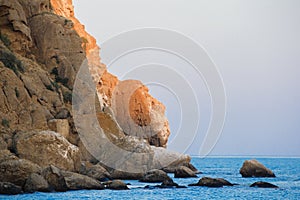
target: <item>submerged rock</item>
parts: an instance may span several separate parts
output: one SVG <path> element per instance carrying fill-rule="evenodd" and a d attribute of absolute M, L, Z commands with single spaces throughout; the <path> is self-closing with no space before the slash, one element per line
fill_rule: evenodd
<path fill-rule="evenodd" d="M 0 194 L 14 195 L 23 193 L 22 189 L 21 187 L 16 185 L 9 182 L 0 182 Z"/>
<path fill-rule="evenodd" d="M 262 164 L 256 160 L 246 160 L 243 164 L 243 165 L 240 170 L 240 175 L 241 173 L 242 177 L 275 177 L 275 175 L 271 170 L 267 168 Z"/>
<path fill-rule="evenodd" d="M 189 184 L 189 186 L 198 186 L 215 187 L 232 186 L 233 186 L 233 184 L 226 180 L 221 178 L 216 178 L 204 177 L 202 178 L 198 181 L 198 183 L 193 184 Z"/>
<path fill-rule="evenodd" d="M 177 178 L 186 178 L 193 177 L 197 177 L 196 173 L 187 167 L 183 166 L 178 167 L 176 170 L 175 168 L 174 177 Z"/>
<path fill-rule="evenodd" d="M 250 185 L 250 187 L 254 187 L 267 188 L 277 188 L 279 187 L 275 185 L 267 182 L 259 181 L 260 182 L 256 182 Z"/>

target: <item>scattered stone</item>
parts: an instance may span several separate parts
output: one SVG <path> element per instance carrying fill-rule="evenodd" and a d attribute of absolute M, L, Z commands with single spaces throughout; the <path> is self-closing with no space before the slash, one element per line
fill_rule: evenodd
<path fill-rule="evenodd" d="M 185 166 L 181 166 L 177 168 L 176 168 L 174 173 L 174 177 L 177 178 L 182 178 L 197 177 L 196 173 L 189 168 Z"/>
<path fill-rule="evenodd" d="M 164 182 L 162 181 L 167 180 L 171 179 L 167 174 L 167 173 L 161 170 L 153 169 L 155 170 L 151 170 L 144 174 L 144 176 L 138 181 L 143 182 L 149 182 L 153 183 Z"/>
<path fill-rule="evenodd" d="M 113 181 L 108 181 L 103 183 L 105 188 L 107 189 L 116 190 L 129 190 L 128 186 L 123 181 L 119 180 L 111 180 Z"/>
<path fill-rule="evenodd" d="M 47 181 L 52 189 L 59 192 L 64 192 L 68 190 L 68 188 L 66 184 L 65 180 L 61 173 L 61 170 L 58 168 L 52 165 L 50 165 L 50 166 L 44 169 L 43 168 L 42 175 Z"/>
<path fill-rule="evenodd" d="M 189 186 L 198 186 L 215 187 L 232 186 L 234 185 L 232 184 L 226 180 L 225 179 L 217 178 L 204 177 L 202 178 L 198 181 L 198 183 L 193 184 L 189 184 Z"/>
<path fill-rule="evenodd" d="M 243 165 L 240 170 L 240 175 L 241 173 L 242 177 L 275 177 L 275 175 L 271 170 L 267 168 L 262 164 L 256 160 L 246 160 L 243 164 Z"/>
<path fill-rule="evenodd" d="M 0 182 L 0 194 L 14 195 L 23 193 L 22 189 L 21 187 L 16 185 L 9 182 Z"/>
<path fill-rule="evenodd" d="M 267 182 L 258 181 L 260 182 L 256 182 L 250 185 L 250 187 L 254 187 L 265 188 L 277 188 L 279 187 L 275 185 Z"/>
<path fill-rule="evenodd" d="M 32 173 L 26 181 L 24 187 L 24 191 L 30 193 L 32 193 L 36 191 L 43 192 L 51 192 L 51 189 L 47 181 L 40 175 L 36 173 Z"/>

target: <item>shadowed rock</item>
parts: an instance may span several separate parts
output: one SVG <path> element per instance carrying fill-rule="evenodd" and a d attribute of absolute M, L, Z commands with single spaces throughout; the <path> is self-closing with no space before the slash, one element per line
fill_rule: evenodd
<path fill-rule="evenodd" d="M 193 184 L 189 184 L 189 186 L 198 186 L 215 187 L 232 186 L 234 185 L 232 184 L 226 180 L 221 178 L 216 178 L 205 177 L 201 178 L 198 182 L 198 183 Z"/>
<path fill-rule="evenodd" d="M 79 173 L 90 177 L 100 181 L 106 181 L 110 179 L 111 179 L 111 177 L 107 170 L 99 164 L 94 165 L 88 162 L 82 162 Z"/>
<path fill-rule="evenodd" d="M 3 194 L 12 195 L 24 193 L 23 192 L 21 187 L 11 183 L 7 182 L 0 182 L 0 194 Z"/>
<path fill-rule="evenodd" d="M 43 192 L 50 192 L 51 190 L 51 189 L 47 181 L 40 175 L 36 173 L 32 173 L 26 181 L 25 185 L 24 186 L 24 191 L 27 192 L 31 193 L 36 191 Z"/>
<path fill-rule="evenodd" d="M 275 185 L 267 182 L 258 181 L 260 182 L 256 182 L 250 185 L 250 187 L 254 187 L 265 188 L 277 188 L 279 187 Z"/>
<path fill-rule="evenodd" d="M 275 175 L 271 170 L 267 168 L 262 164 L 256 160 L 246 160 L 243 164 L 243 165 L 240 170 L 240 175 L 241 173 L 242 177 L 275 177 Z"/>
<path fill-rule="evenodd" d="M 181 166 L 177 168 L 174 173 L 174 177 L 177 178 L 186 178 L 193 177 L 197 177 L 197 176 L 194 171 L 193 171 L 187 167 L 183 166 Z"/>
<path fill-rule="evenodd" d="M 144 176 L 138 181 L 143 182 L 150 182 L 152 183 L 163 182 L 163 181 L 171 179 L 167 174 L 167 173 L 161 170 L 151 170 L 144 174 Z"/>
<path fill-rule="evenodd" d="M 122 181 L 120 180 L 111 180 L 113 181 L 108 181 L 103 183 L 105 188 L 107 189 L 118 190 L 129 190 L 128 186 Z"/>
<path fill-rule="evenodd" d="M 39 173 L 41 169 L 39 166 L 27 160 L 23 159 L 14 159 L 12 160 L 5 160 L 0 163 L 0 180 L 3 182 L 9 182 L 19 186 L 23 186 L 28 177 L 33 173 Z"/>

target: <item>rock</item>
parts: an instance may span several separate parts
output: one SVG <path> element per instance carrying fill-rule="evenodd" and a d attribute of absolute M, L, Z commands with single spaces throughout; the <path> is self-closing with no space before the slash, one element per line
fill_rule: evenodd
<path fill-rule="evenodd" d="M 2 161 L 11 160 L 18 160 L 19 158 L 17 157 L 12 153 L 8 150 L 0 150 L 0 163 L 4 162 Z"/>
<path fill-rule="evenodd" d="M 246 160 L 243 164 L 243 165 L 240 170 L 240 175 L 241 173 L 242 177 L 275 177 L 275 175 L 271 170 L 267 168 L 262 164 L 256 160 Z"/>
<path fill-rule="evenodd" d="M 193 184 L 189 184 L 189 186 L 198 186 L 215 187 L 232 186 L 234 185 L 232 184 L 226 180 L 225 179 L 217 178 L 204 177 L 202 178 L 197 182 L 199 183 Z"/>
<path fill-rule="evenodd" d="M 120 180 L 111 180 L 113 181 L 108 181 L 103 183 L 106 189 L 117 190 L 129 190 L 128 186 L 122 181 Z"/>
<path fill-rule="evenodd" d="M 176 163 L 176 162 L 172 164 L 166 167 L 165 167 L 161 169 L 167 173 L 175 173 L 175 171 L 178 167 L 183 166 L 187 167 L 188 168 L 194 172 L 196 174 L 201 174 L 200 170 L 199 172 L 198 169 L 196 167 L 189 162 Z"/>
<path fill-rule="evenodd" d="M 25 159 L 12 159 L 8 160 L 5 160 L 0 163 L 0 180 L 3 182 L 9 182 L 19 186 L 23 186 L 28 177 L 33 173 L 38 173 L 42 170 L 41 169 L 37 164 L 32 163 L 32 162 Z"/>
<path fill-rule="evenodd" d="M 72 172 L 65 171 L 61 171 L 61 173 L 64 178 L 68 190 L 75 190 L 88 189 L 92 189 L 97 190 L 104 189 L 104 187 L 101 183 L 94 179 L 90 177 L 76 173 Z"/>
<path fill-rule="evenodd" d="M 66 118 L 70 117 L 70 113 L 68 109 L 64 108 L 60 110 L 55 116 L 56 119 L 68 119 Z"/>
<path fill-rule="evenodd" d="M 21 187 L 16 185 L 9 182 L 0 182 L 0 194 L 14 195 L 18 194 L 22 194 L 23 192 Z"/>
<path fill-rule="evenodd" d="M 142 178 L 144 174 L 142 173 L 134 173 L 122 171 L 116 170 L 111 169 L 110 171 L 109 169 L 109 172 L 111 176 L 112 179 L 116 179 L 129 180 L 138 180 Z"/>
<path fill-rule="evenodd" d="M 256 182 L 250 185 L 250 187 L 254 187 L 267 188 L 277 188 L 279 187 L 275 185 L 267 182 L 258 181 L 260 182 Z"/>
<path fill-rule="evenodd" d="M 151 170 L 144 174 L 144 176 L 138 181 L 143 182 L 149 182 L 153 183 L 162 182 L 165 180 L 167 180 L 171 179 L 164 171 L 160 170 L 153 169 L 155 170 Z"/>
<path fill-rule="evenodd" d="M 70 128 L 69 127 L 69 123 L 67 119 L 53 119 L 48 121 L 48 125 L 51 130 L 60 134 L 65 138 L 68 139 L 69 137 Z"/>
<path fill-rule="evenodd" d="M 147 139 L 150 144 L 155 146 L 162 147 L 166 147 L 166 143 L 167 143 L 170 132 L 168 121 L 165 115 L 165 106 L 160 102 L 149 95 L 149 89 L 139 81 L 133 80 L 128 80 L 124 81 L 119 81 L 118 84 L 111 84 L 116 86 L 108 91 L 112 91 L 112 94 L 105 94 L 111 96 L 113 103 L 108 104 L 112 106 L 113 112 L 115 115 L 118 123 L 127 135 L 131 135 L 140 138 Z M 101 88 L 109 81 L 105 80 L 106 76 L 105 75 L 101 77 L 100 85 L 97 90 L 101 93 Z M 118 105 L 125 105 L 123 106 L 116 106 Z"/>
<path fill-rule="evenodd" d="M 37 191 L 42 192 L 50 192 L 51 190 L 51 189 L 47 181 L 40 175 L 36 173 L 32 173 L 28 178 L 25 183 L 24 187 L 24 191 L 30 193 Z"/>
<path fill-rule="evenodd" d="M 75 171 L 79 169 L 80 161 L 80 153 L 78 148 L 67 141 L 64 137 L 57 133 L 52 131 L 32 131 L 30 132 L 18 132 L 14 138 L 14 142 L 16 147 L 16 151 L 20 158 L 25 158 L 33 162 L 38 164 L 43 167 L 47 167 L 49 165 L 53 165 L 58 167 L 64 170 Z"/>
<path fill-rule="evenodd" d="M 66 184 L 65 180 L 62 174 L 60 169 L 52 165 L 49 166 L 43 169 L 42 174 L 42 175 L 49 184 L 51 188 L 52 189 L 59 192 L 64 192 L 68 190 L 68 188 Z"/>
<path fill-rule="evenodd" d="M 8 148 L 7 143 L 2 139 L 4 138 L 0 137 L 0 150 L 6 150 Z"/>
<path fill-rule="evenodd" d="M 193 177 L 197 177 L 197 176 L 194 171 L 193 171 L 187 167 L 183 166 L 178 167 L 176 170 L 175 168 L 174 177 L 177 178 L 184 178 Z"/>
<path fill-rule="evenodd" d="M 82 162 L 79 173 L 90 177 L 100 181 L 106 181 L 110 179 L 111 179 L 111 177 L 107 170 L 105 168 L 98 164 L 94 165 L 88 162 Z"/>

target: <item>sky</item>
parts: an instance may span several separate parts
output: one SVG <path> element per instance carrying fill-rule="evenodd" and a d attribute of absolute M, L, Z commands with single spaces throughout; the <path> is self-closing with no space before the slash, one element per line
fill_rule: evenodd
<path fill-rule="evenodd" d="M 226 116 L 223 129 L 219 139 L 209 155 L 228 156 L 242 156 L 246 155 L 267 156 L 300 156 L 300 20 L 300 0 L 230 0 L 226 1 L 216 0 L 150 0 L 91 0 L 87 1 L 79 0 L 73 0 L 76 17 L 84 24 L 87 31 L 97 39 L 97 44 L 105 46 L 110 39 L 127 31 L 150 27 L 171 30 L 186 36 L 204 48 L 218 70 L 226 92 Z M 199 126 L 193 139 L 185 152 L 194 155 L 198 155 L 211 119 L 212 111 L 211 100 L 203 78 L 196 76 L 190 66 L 168 53 L 151 50 L 145 50 L 126 55 L 108 66 L 108 70 L 122 79 L 132 78 L 143 80 L 150 89 L 150 93 L 164 103 L 167 108 L 167 116 L 170 122 L 171 132 L 170 141 L 189 129 L 181 129 L 182 124 L 188 115 L 183 115 L 182 108 L 187 105 L 184 99 L 179 92 L 184 85 L 190 86 L 194 92 L 188 109 L 192 110 L 195 103 L 199 111 Z M 160 84 L 159 76 L 145 76 L 140 73 L 144 67 L 134 70 L 134 66 L 148 65 L 155 62 L 157 66 L 151 66 L 154 70 L 158 65 L 175 67 L 165 78 L 169 81 L 164 84 Z M 175 80 L 176 76 L 171 74 L 175 70 L 181 75 L 182 81 Z M 175 88 L 170 87 L 171 82 L 176 82 Z M 105 56 L 105 47 L 101 51 Z"/>

